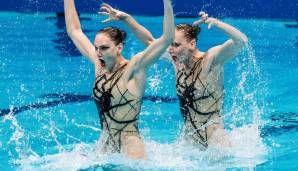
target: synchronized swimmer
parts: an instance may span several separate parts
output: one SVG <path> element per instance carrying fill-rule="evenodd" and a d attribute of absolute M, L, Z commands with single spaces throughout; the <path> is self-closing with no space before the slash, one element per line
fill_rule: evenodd
<path fill-rule="evenodd" d="M 168 53 L 171 58 L 176 74 L 176 90 L 179 101 L 181 114 L 184 119 L 184 127 L 182 136 L 185 141 L 203 150 L 209 147 L 230 147 L 231 143 L 228 135 L 224 129 L 222 117 L 222 113 L 224 94 L 223 82 L 224 78 L 224 64 L 238 54 L 246 45 L 248 41 L 247 36 L 234 27 L 217 19 L 209 17 L 205 12 L 199 12 L 200 19 L 191 24 L 180 24 L 175 27 L 171 0 L 163 0 L 164 8 L 163 35 L 156 40 L 149 31 L 141 25 L 130 15 L 122 11 L 113 8 L 107 4 L 102 4 L 99 14 L 109 16 L 102 22 L 107 22 L 113 20 L 123 21 L 137 37 L 142 42 L 148 47 L 145 50 L 132 57 L 130 61 L 125 60 L 121 54 L 126 34 L 118 28 L 112 27 L 107 27 L 102 29 L 97 33 L 93 45 L 88 39 L 81 30 L 79 19 L 74 4 L 74 0 L 64 0 L 65 16 L 68 34 L 76 46 L 84 56 L 88 57 L 95 67 L 95 81 L 93 90 L 93 94 L 98 110 L 103 132 L 99 141 L 103 144 L 102 152 L 116 152 L 123 153 L 129 157 L 137 159 L 146 158 L 145 146 L 138 131 L 138 117 L 141 109 L 142 99 L 145 89 L 146 71 L 164 52 Z M 200 51 L 197 47 L 198 42 L 197 37 L 201 30 L 200 24 L 207 24 L 209 30 L 212 26 L 221 29 L 230 38 L 222 44 L 211 48 L 204 52 Z"/>
<path fill-rule="evenodd" d="M 129 61 L 124 58 L 121 53 L 124 47 L 124 41 L 127 34 L 118 28 L 112 27 L 106 27 L 97 32 L 93 45 L 82 31 L 77 13 L 75 7 L 74 0 L 64 0 L 65 17 L 68 34 L 80 52 L 90 60 L 94 64 L 95 70 L 95 80 L 93 90 L 94 99 L 99 112 L 99 116 L 102 128 L 102 134 L 99 141 L 103 144 L 102 152 L 121 152 L 131 158 L 137 159 L 146 158 L 145 147 L 142 139 L 139 134 L 138 125 L 138 120 L 145 88 L 146 72 L 149 67 L 163 54 L 171 43 L 174 37 L 174 20 L 171 0 L 163 0 L 164 4 L 164 14 L 163 33 L 161 37 L 155 40 L 143 51 L 132 57 Z"/>

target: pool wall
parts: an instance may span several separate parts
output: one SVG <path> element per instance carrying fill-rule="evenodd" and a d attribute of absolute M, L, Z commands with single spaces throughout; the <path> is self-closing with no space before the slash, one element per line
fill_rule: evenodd
<path fill-rule="evenodd" d="M 223 0 L 203 0 L 199 1 L 191 0 L 173 0 L 175 13 L 181 17 L 191 17 L 196 16 L 197 11 L 203 10 L 206 11 L 214 16 L 220 17 L 263 18 L 292 19 L 298 19 L 298 0 L 269 0 L 271 1 L 263 0 Z M 148 1 L 140 0 L 76 0 L 77 7 L 80 12 L 93 13 L 98 10 L 99 3 L 102 1 L 112 4 L 114 6 L 131 14 L 140 15 L 162 15 L 163 9 L 162 0 L 146 0 Z M 0 11 L 36 12 L 63 12 L 63 0 L 17 0 L 9 1 L 1 0 L 0 5 Z"/>

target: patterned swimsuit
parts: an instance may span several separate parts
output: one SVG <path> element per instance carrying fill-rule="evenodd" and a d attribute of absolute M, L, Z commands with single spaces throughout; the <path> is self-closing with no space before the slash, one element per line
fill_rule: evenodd
<path fill-rule="evenodd" d="M 204 148 L 208 148 L 208 135 L 207 131 L 209 122 L 215 118 L 220 116 L 220 110 L 219 106 L 222 106 L 223 93 L 219 94 L 217 91 L 212 91 L 209 84 L 205 84 L 199 77 L 202 70 L 202 58 L 195 58 L 194 64 L 188 75 L 183 69 L 177 70 L 176 89 L 180 104 L 180 110 L 182 114 L 185 124 L 184 133 L 186 138 L 190 139 L 192 142 L 199 143 Z M 213 124 L 217 124 L 215 121 Z"/>
<path fill-rule="evenodd" d="M 103 138 L 104 147 L 105 151 L 116 152 L 120 152 L 123 144 L 123 139 L 128 135 L 133 135 L 139 137 L 138 126 L 138 117 L 140 112 L 141 104 L 141 98 L 136 97 L 129 92 L 127 88 L 123 88 L 123 86 L 119 86 L 120 80 L 127 65 L 128 64 L 124 64 L 115 71 L 112 72 L 108 79 L 106 72 L 101 71 L 97 77 L 94 84 L 93 90 L 93 94 L 97 108 L 99 112 L 99 116 L 101 125 L 103 132 L 102 134 Z"/>

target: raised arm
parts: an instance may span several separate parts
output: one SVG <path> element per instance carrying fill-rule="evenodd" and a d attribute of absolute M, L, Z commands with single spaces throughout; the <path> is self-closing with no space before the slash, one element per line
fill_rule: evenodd
<path fill-rule="evenodd" d="M 96 57 L 95 48 L 94 46 L 83 32 L 81 28 L 79 19 L 75 6 L 74 0 L 64 0 L 65 22 L 66 21 L 67 32 L 70 38 L 71 38 L 75 45 L 83 55 L 87 57 L 93 64 L 96 64 L 98 62 Z"/>
<path fill-rule="evenodd" d="M 109 5 L 105 3 L 104 2 L 101 6 L 100 10 L 103 10 L 97 14 L 106 15 L 107 15 L 110 17 L 105 20 L 102 22 L 107 22 L 112 20 L 116 20 L 123 21 L 137 37 L 145 46 L 149 46 L 154 40 L 154 39 L 151 33 L 146 28 L 141 25 L 130 15 L 122 11 L 114 9 Z"/>
<path fill-rule="evenodd" d="M 164 4 L 164 14 L 163 29 L 163 33 L 161 37 L 157 39 L 151 44 L 145 50 L 139 54 L 134 58 L 132 59 L 137 61 L 135 67 L 137 69 L 146 69 L 156 61 L 166 50 L 172 42 L 174 38 L 174 34 L 175 30 L 174 21 L 173 11 L 172 7 L 171 0 L 163 0 Z"/>
<path fill-rule="evenodd" d="M 247 45 L 248 41 L 248 40 L 247 36 L 234 27 L 219 20 L 214 18 L 209 18 L 207 13 L 201 12 L 200 14 L 202 18 L 202 19 L 193 23 L 195 25 L 197 25 L 201 23 L 205 23 L 208 24 L 208 29 L 209 29 L 213 26 L 215 26 L 225 32 L 225 33 L 231 38 L 222 44 L 223 45 L 216 46 L 208 50 L 208 54 L 212 56 L 213 56 L 213 64 L 223 64 L 227 61 L 232 58 L 236 55 Z"/>

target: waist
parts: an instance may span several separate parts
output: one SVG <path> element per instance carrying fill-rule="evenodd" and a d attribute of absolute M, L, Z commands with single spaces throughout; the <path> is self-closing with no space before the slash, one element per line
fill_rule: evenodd
<path fill-rule="evenodd" d="M 135 121 L 130 123 L 124 124 L 113 123 L 111 122 L 109 123 L 105 122 L 101 123 L 103 124 L 103 131 L 117 132 L 121 132 L 132 133 L 132 134 L 134 133 L 138 133 L 139 131 L 138 124 L 138 120 Z"/>
<path fill-rule="evenodd" d="M 178 94 L 179 103 L 181 112 L 183 113 L 187 113 L 189 115 L 204 115 L 206 116 L 211 115 L 218 114 L 222 112 L 223 104 L 223 100 L 222 98 L 216 99 L 210 98 L 210 96 L 205 98 L 203 95 L 203 97 L 195 98 L 195 97 L 191 99 L 183 96 L 179 96 Z"/>
<path fill-rule="evenodd" d="M 137 102 L 129 103 L 125 104 L 126 103 L 119 103 L 114 105 L 110 103 L 107 104 L 97 100 L 95 100 L 95 104 L 96 104 L 99 116 L 101 120 L 101 122 L 106 121 L 108 121 L 112 123 L 123 124 L 128 124 L 134 122 L 138 120 L 138 116 L 140 112 L 141 104 Z"/>

